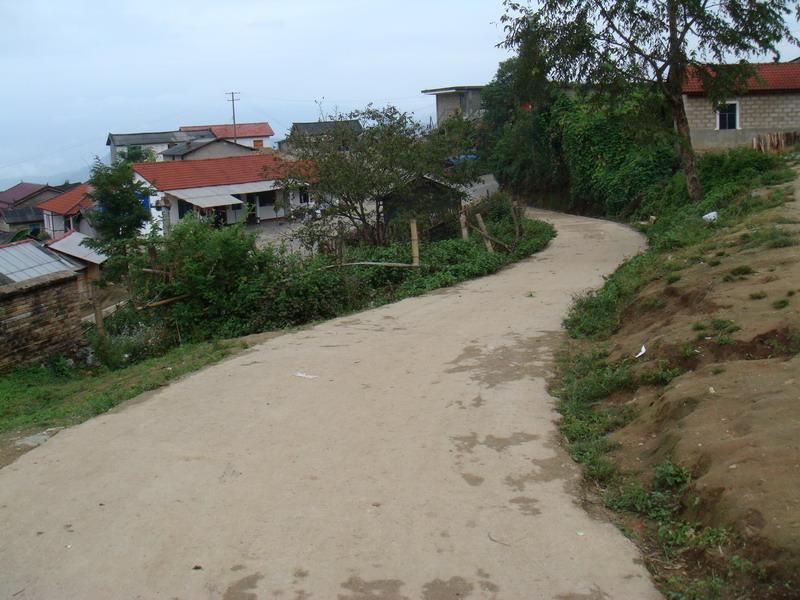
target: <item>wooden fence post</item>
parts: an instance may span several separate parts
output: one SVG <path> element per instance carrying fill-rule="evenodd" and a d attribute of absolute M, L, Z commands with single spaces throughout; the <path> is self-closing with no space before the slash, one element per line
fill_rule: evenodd
<path fill-rule="evenodd" d="M 485 247 L 490 254 L 494 252 L 493 246 L 491 241 L 483 219 L 480 213 L 476 213 L 476 218 L 480 231 L 484 239 Z"/>
<path fill-rule="evenodd" d="M 465 241 L 469 241 L 469 231 L 467 223 L 467 219 L 466 215 L 462 212 L 459 216 L 459 220 L 460 222 L 462 239 Z"/>
<path fill-rule="evenodd" d="M 418 267 L 420 263 L 419 243 L 416 219 L 409 219 L 410 231 L 411 242 L 412 258 L 412 265 Z"/>
<path fill-rule="evenodd" d="M 103 311 L 98 300 L 96 287 L 91 280 L 88 282 L 91 292 L 91 299 L 94 311 L 95 325 L 99 338 L 105 338 L 105 331 L 103 319 Z"/>

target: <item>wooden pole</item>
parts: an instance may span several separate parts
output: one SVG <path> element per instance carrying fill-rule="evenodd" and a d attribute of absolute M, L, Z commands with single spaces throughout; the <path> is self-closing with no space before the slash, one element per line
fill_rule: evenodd
<path fill-rule="evenodd" d="M 412 260 L 412 266 L 419 266 L 420 262 L 419 242 L 418 235 L 416 219 L 409 219 L 410 233 L 411 242 Z"/>
<path fill-rule="evenodd" d="M 488 233 L 483 219 L 480 213 L 476 213 L 476 218 L 480 231 L 483 237 L 486 249 L 490 253 L 494 252 L 493 246 Z"/>
<path fill-rule="evenodd" d="M 515 239 L 519 239 L 521 236 L 521 231 L 519 215 L 518 210 L 518 204 L 516 199 L 512 200 L 511 211 L 513 222 L 514 223 Z"/>
<path fill-rule="evenodd" d="M 469 241 L 469 231 L 467 223 L 467 219 L 466 215 L 462 212 L 459 216 L 459 220 L 460 222 L 462 239 L 465 241 Z"/>
<path fill-rule="evenodd" d="M 96 286 L 90 281 L 89 283 L 91 291 L 91 299 L 94 311 L 95 325 L 99 338 L 105 338 L 105 331 L 103 319 L 103 312 L 98 299 Z"/>

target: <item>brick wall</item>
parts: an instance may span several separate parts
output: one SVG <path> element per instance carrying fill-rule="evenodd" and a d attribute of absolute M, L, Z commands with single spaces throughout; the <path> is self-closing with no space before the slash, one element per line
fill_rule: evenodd
<path fill-rule="evenodd" d="M 692 143 L 696 150 L 719 149 L 751 145 L 752 138 L 760 134 L 791 131 L 800 131 L 800 94 L 753 94 L 731 99 L 739 102 L 739 130 L 716 130 L 717 122 L 715 108 L 707 98 L 700 96 L 683 96 L 692 136 Z"/>
<path fill-rule="evenodd" d="M 19 364 L 45 360 L 55 355 L 75 351 L 82 343 L 80 312 L 81 296 L 78 292 L 77 275 L 68 270 L 0 287 L 0 372 Z"/>

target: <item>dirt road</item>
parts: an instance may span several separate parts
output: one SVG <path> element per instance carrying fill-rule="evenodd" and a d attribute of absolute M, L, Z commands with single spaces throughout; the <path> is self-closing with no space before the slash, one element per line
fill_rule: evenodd
<path fill-rule="evenodd" d="M 241 355 L 167 387 L 149 398 L 65 431 L 0 471 L 0 597 L 20 599 L 329 599 L 360 600 L 551 599 L 646 599 L 659 597 L 633 547 L 611 524 L 590 517 L 575 500 L 579 472 L 556 442 L 555 411 L 544 386 L 561 321 L 574 293 L 600 283 L 601 276 L 644 245 L 638 234 L 615 224 L 550 213 L 539 213 L 558 227 L 558 237 L 547 251 L 493 276 L 276 338 Z"/>

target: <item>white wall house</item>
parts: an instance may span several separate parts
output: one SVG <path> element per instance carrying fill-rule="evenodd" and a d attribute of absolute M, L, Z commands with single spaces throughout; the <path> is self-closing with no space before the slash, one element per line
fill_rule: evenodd
<path fill-rule="evenodd" d="M 279 179 L 285 175 L 292 162 L 279 159 L 271 154 L 255 153 L 251 155 L 186 161 L 169 161 L 157 163 L 144 163 L 133 165 L 137 180 L 154 188 L 149 205 L 160 212 L 164 231 L 191 212 L 213 220 L 221 225 L 239 223 L 257 224 L 261 221 L 286 218 L 292 206 L 301 200 L 280 187 Z"/>
<path fill-rule="evenodd" d="M 214 138 L 213 133 L 208 129 L 203 130 L 181 131 L 151 132 L 118 134 L 108 133 L 106 144 L 110 149 L 110 154 L 112 162 L 119 158 L 121 151 L 126 151 L 133 147 L 138 147 L 151 150 L 155 155 L 157 161 L 163 160 L 162 152 L 179 144 L 202 138 Z"/>
<path fill-rule="evenodd" d="M 42 211 L 44 228 L 51 238 L 55 238 L 71 230 L 75 230 L 89 236 L 94 236 L 95 232 L 83 212 L 93 207 L 94 201 L 86 195 L 91 189 L 88 184 L 81 184 L 66 192 L 37 204 Z"/>

